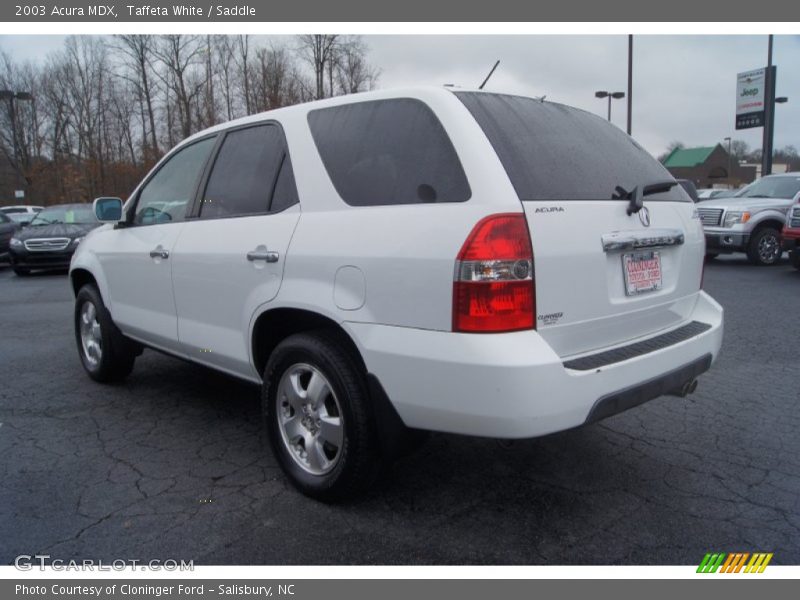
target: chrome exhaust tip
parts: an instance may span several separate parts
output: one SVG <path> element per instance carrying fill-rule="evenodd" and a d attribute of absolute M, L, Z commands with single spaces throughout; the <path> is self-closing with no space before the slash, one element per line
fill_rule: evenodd
<path fill-rule="evenodd" d="M 681 385 L 681 387 L 668 393 L 668 395 L 684 398 L 690 394 L 694 393 L 696 389 L 698 384 L 697 379 L 693 379 L 688 381 Z"/>

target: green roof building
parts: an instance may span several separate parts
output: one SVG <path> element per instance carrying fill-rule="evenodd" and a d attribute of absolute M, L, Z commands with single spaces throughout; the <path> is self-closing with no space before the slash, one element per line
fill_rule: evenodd
<path fill-rule="evenodd" d="M 663 164 L 676 179 L 687 179 L 693 182 L 698 189 L 703 188 L 728 186 L 736 188 L 755 179 L 756 174 L 753 168 L 740 166 L 734 157 L 730 157 L 721 144 L 714 146 L 687 148 L 676 148 L 663 159 Z"/>

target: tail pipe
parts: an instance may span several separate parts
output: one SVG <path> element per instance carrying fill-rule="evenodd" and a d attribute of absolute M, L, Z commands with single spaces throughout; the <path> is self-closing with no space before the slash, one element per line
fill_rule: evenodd
<path fill-rule="evenodd" d="M 680 387 L 668 393 L 668 395 L 680 397 L 686 397 L 690 394 L 694 393 L 697 387 L 698 381 L 697 379 L 691 379 L 682 384 Z"/>

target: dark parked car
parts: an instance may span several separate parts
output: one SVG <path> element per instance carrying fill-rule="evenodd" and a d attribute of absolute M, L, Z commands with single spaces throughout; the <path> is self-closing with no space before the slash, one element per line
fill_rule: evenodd
<path fill-rule="evenodd" d="M 28 275 L 33 269 L 68 269 L 72 255 L 83 237 L 90 231 L 100 225 L 95 216 L 91 204 L 64 204 L 47 207 L 37 214 L 27 227 L 14 234 L 9 244 L 9 254 L 14 272 L 20 276 Z"/>
<path fill-rule="evenodd" d="M 0 211 L 0 260 L 4 260 L 8 258 L 9 243 L 11 238 L 20 226 L 3 213 Z"/>

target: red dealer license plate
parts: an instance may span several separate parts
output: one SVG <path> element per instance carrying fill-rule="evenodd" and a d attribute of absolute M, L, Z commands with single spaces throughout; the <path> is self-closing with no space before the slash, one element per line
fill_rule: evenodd
<path fill-rule="evenodd" d="M 638 253 L 623 254 L 622 259 L 626 294 L 630 296 L 661 289 L 662 285 L 662 273 L 660 256 L 659 252 L 642 252 Z"/>

